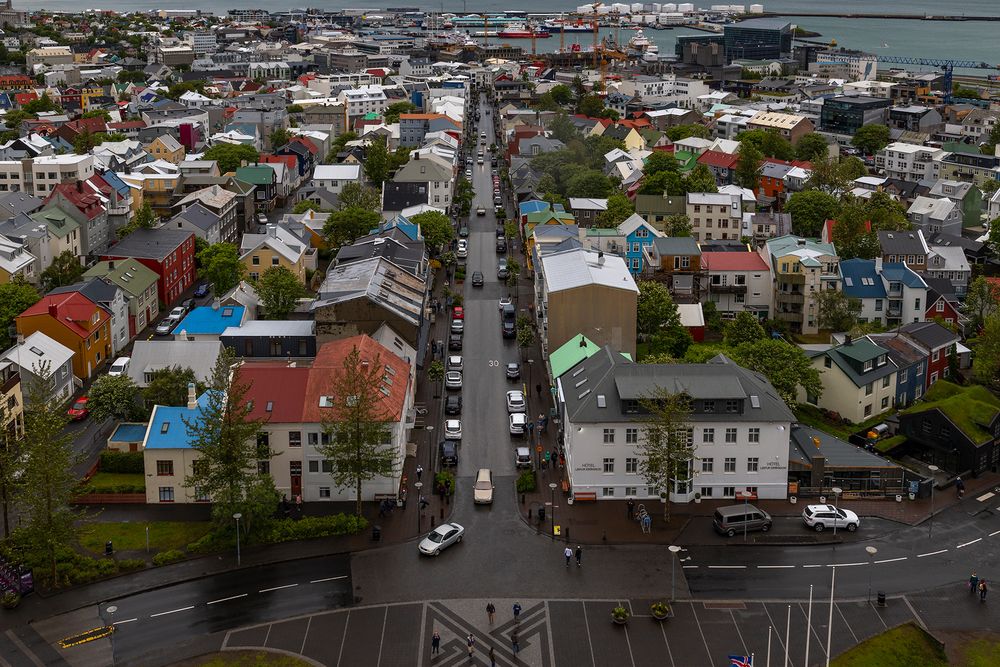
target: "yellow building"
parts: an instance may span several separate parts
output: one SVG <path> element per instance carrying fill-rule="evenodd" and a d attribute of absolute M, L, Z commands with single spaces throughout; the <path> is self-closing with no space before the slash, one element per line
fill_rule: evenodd
<path fill-rule="evenodd" d="M 180 180 L 180 175 L 156 174 L 129 173 L 120 175 L 123 181 L 131 186 L 136 186 L 142 190 L 142 196 L 138 198 L 140 208 L 143 201 L 148 201 L 155 214 L 165 217 L 170 215 L 172 201 Z"/>
<path fill-rule="evenodd" d="M 156 138 L 146 146 L 146 151 L 156 159 L 160 159 L 177 165 L 185 159 L 185 149 L 174 137 L 168 134 L 164 134 Z"/>
<path fill-rule="evenodd" d="M 16 440 L 24 436 L 23 396 L 20 375 L 15 364 L 8 360 L 0 360 L 0 400 L 5 409 L 0 414 L 0 436 L 5 440 L 9 438 Z"/>
<path fill-rule="evenodd" d="M 242 239 L 240 253 L 241 261 L 246 268 L 247 274 L 252 281 L 256 281 L 268 268 L 281 266 L 291 271 L 304 286 L 306 285 L 306 269 L 316 270 L 317 250 L 311 247 L 309 241 L 300 238 L 285 228 L 275 224 L 268 224 L 266 234 L 245 234 Z"/>

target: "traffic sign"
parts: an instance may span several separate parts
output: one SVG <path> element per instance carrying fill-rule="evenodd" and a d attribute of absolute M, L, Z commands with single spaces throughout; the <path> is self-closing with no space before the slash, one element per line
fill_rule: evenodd
<path fill-rule="evenodd" d="M 541 445 L 538 445 L 536 448 L 536 452 L 538 453 L 542 453 L 543 449 Z"/>

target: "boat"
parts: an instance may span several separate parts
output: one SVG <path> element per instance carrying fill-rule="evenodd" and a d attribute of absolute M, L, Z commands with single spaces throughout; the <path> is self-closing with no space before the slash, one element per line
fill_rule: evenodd
<path fill-rule="evenodd" d="M 507 25 L 497 33 L 498 37 L 504 39 L 518 39 L 547 38 L 552 35 L 547 29 L 540 27 L 528 28 L 526 24 L 522 23 L 513 23 Z"/>
<path fill-rule="evenodd" d="M 589 33 L 593 31 L 593 27 L 591 23 L 584 23 L 581 18 L 573 21 L 561 19 L 552 19 L 545 22 L 542 26 L 552 33 L 564 32 L 567 33 Z"/>
<path fill-rule="evenodd" d="M 657 62 L 659 59 L 659 50 L 657 44 L 650 44 L 645 50 L 642 55 L 642 60 L 646 62 Z"/>
<path fill-rule="evenodd" d="M 644 34 L 642 29 L 638 29 L 636 33 L 628 43 L 627 46 L 632 49 L 643 52 L 654 44 Z"/>

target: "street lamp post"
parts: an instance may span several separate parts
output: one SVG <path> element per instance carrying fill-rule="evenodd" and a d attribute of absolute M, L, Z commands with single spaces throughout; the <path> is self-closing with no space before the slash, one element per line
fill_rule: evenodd
<path fill-rule="evenodd" d="M 878 550 L 875 546 L 867 546 L 866 551 L 870 558 L 869 566 L 868 589 L 868 603 L 870 606 L 871 598 L 871 593 L 872 571 L 874 563 L 874 556 L 877 554 Z"/>
<path fill-rule="evenodd" d="M 843 492 L 842 488 L 838 487 L 834 487 L 831 489 L 835 496 L 835 500 L 834 507 L 839 511 L 839 495 Z M 837 531 L 838 519 L 834 518 L 834 537 L 836 537 Z"/>
<path fill-rule="evenodd" d="M 676 561 L 678 557 L 678 553 L 682 550 L 680 546 L 674 545 L 669 545 L 668 548 L 672 555 L 671 561 L 672 563 L 672 572 L 671 599 L 670 597 L 672 603 L 675 598 L 675 575 Z"/>
<path fill-rule="evenodd" d="M 429 459 L 428 472 L 433 475 L 435 469 L 434 464 L 433 432 L 435 426 L 431 425 L 426 425 L 425 429 L 428 435 L 427 437 L 429 454 Z"/>
<path fill-rule="evenodd" d="M 241 564 L 240 545 L 239 523 L 242 516 L 242 514 L 237 512 L 232 515 L 235 520 L 236 530 L 236 548 L 237 562 L 238 568 Z"/>
<path fill-rule="evenodd" d="M 555 512 L 554 497 L 554 492 L 557 486 L 558 485 L 554 482 L 549 483 L 550 493 L 551 517 L 551 527 L 550 536 L 553 541 L 555 537 L 554 528 L 554 516 Z"/>
<path fill-rule="evenodd" d="M 932 534 L 934 511 L 934 491 L 936 484 L 935 474 L 939 469 L 939 467 L 935 465 L 929 465 L 928 468 L 931 473 L 931 508 L 929 524 L 929 531 L 928 535 L 930 539 Z"/>
<path fill-rule="evenodd" d="M 421 525 L 421 504 L 422 498 L 421 491 L 423 484 L 420 480 L 414 483 L 414 486 L 417 492 L 417 505 L 418 527 L 419 532 Z"/>

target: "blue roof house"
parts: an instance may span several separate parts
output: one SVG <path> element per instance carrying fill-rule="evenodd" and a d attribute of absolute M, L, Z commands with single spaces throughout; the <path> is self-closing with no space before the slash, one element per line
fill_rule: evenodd
<path fill-rule="evenodd" d="M 841 289 L 847 297 L 860 303 L 861 309 L 858 318 L 859 323 L 878 322 L 886 326 L 890 326 L 923 321 L 927 302 L 927 285 L 921 277 L 902 263 L 883 263 L 880 257 L 872 260 L 858 259 L 844 260 L 840 262 Z"/>
<path fill-rule="evenodd" d="M 242 306 L 227 305 L 223 306 L 215 304 L 211 306 L 203 306 L 192 309 L 174 329 L 174 340 L 203 341 L 218 341 L 223 332 L 229 327 L 240 327 L 246 319 L 246 308 Z"/>
<path fill-rule="evenodd" d="M 144 468 L 147 480 L 146 487 L 146 504 L 208 502 L 209 498 L 185 486 L 185 478 L 192 473 L 194 463 L 200 456 L 199 451 L 193 447 L 192 442 L 194 437 L 186 422 L 194 423 L 208 406 L 211 392 L 206 392 L 196 399 L 194 384 L 188 386 L 188 404 L 181 407 L 156 405 L 153 409 L 143 442 Z"/>

